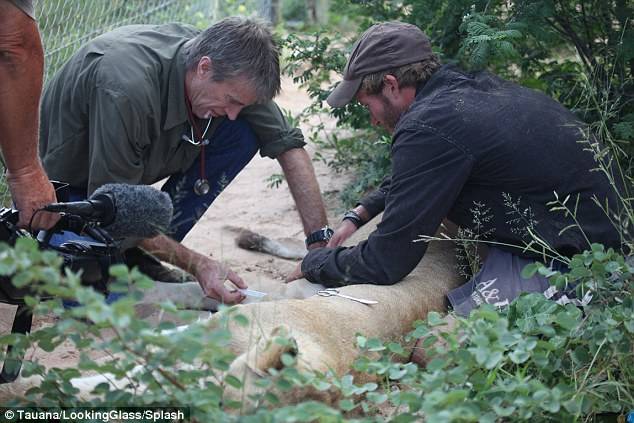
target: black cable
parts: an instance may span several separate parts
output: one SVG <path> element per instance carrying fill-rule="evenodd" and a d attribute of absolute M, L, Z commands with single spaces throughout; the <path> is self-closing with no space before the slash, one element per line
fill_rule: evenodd
<path fill-rule="evenodd" d="M 36 209 L 33 213 L 30 219 L 28 226 L 28 230 L 31 234 L 33 231 L 32 224 L 35 217 L 39 212 L 43 212 L 46 211 L 42 208 L 38 209 Z"/>

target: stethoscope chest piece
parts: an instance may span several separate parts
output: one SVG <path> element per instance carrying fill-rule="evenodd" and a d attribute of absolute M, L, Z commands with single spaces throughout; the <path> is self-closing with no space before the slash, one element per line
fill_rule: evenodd
<path fill-rule="evenodd" d="M 202 196 L 203 196 L 209 193 L 210 189 L 210 185 L 207 179 L 201 178 L 200 178 L 195 181 L 193 190 L 197 195 Z"/>

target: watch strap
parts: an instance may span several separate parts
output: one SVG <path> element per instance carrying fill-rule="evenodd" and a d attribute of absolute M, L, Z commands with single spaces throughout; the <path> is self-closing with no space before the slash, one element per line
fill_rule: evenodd
<path fill-rule="evenodd" d="M 344 215 L 342 219 L 342 221 L 349 220 L 357 227 L 357 229 L 361 227 L 365 223 L 358 213 L 357 213 L 353 210 L 348 210 Z"/>
<path fill-rule="evenodd" d="M 328 242 L 331 238 L 334 233 L 332 229 L 326 226 L 315 231 L 308 235 L 305 241 L 307 247 L 312 244 L 318 242 Z"/>

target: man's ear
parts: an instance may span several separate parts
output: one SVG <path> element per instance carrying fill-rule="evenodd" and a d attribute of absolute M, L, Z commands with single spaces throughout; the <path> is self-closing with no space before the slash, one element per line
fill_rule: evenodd
<path fill-rule="evenodd" d="M 213 73 L 212 60 L 207 56 L 203 56 L 199 61 L 196 71 L 198 76 L 202 79 L 206 79 L 210 80 Z"/>
<path fill-rule="evenodd" d="M 396 77 L 392 75 L 388 74 L 383 77 L 383 87 L 382 92 L 387 98 L 392 99 L 397 98 L 400 94 L 400 86 L 398 81 Z"/>

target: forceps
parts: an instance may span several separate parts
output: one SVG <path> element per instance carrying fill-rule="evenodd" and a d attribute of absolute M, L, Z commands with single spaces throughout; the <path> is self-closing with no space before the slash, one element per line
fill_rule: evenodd
<path fill-rule="evenodd" d="M 325 297 L 337 296 L 355 301 L 368 305 L 377 304 L 379 301 L 362 299 L 346 295 L 339 292 L 339 290 L 332 288 L 328 288 L 317 292 L 317 296 L 318 295 Z"/>

